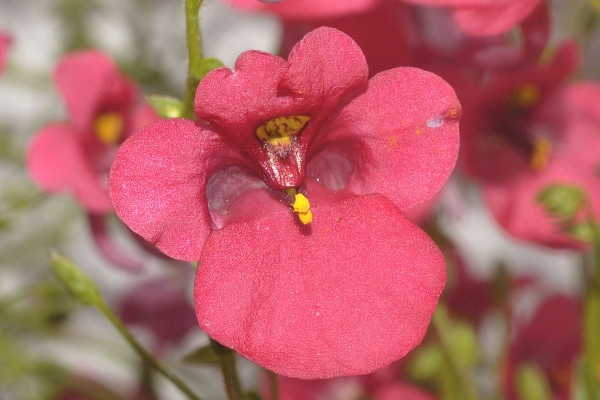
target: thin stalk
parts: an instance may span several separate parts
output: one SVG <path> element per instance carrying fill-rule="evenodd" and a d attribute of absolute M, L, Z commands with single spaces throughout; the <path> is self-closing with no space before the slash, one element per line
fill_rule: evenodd
<path fill-rule="evenodd" d="M 278 379 L 277 375 L 273 372 L 269 370 L 267 370 L 267 374 L 271 393 L 271 400 L 279 400 L 279 388 Z"/>
<path fill-rule="evenodd" d="M 133 336 L 107 305 L 104 301 L 100 300 L 94 303 L 94 304 L 106 317 L 113 325 L 139 356 L 150 366 L 169 380 L 185 394 L 190 400 L 201 400 L 182 380 L 164 368 L 155 360 L 153 356 L 146 351 Z"/>
<path fill-rule="evenodd" d="M 445 309 L 443 306 L 438 306 L 438 310 L 436 310 L 432 319 L 432 325 L 439 339 L 439 342 L 445 358 L 451 368 L 460 387 L 462 394 L 461 398 L 465 400 L 476 400 L 478 399 L 474 384 L 468 372 L 461 363 L 458 355 L 452 345 L 450 337 L 448 333 L 451 332 L 450 322 Z"/>
<path fill-rule="evenodd" d="M 184 96 L 184 111 L 183 116 L 186 118 L 195 119 L 194 108 L 194 102 L 196 90 L 202 77 L 201 64 L 202 66 L 203 52 L 201 34 L 199 22 L 199 10 L 204 0 L 185 0 L 186 29 L 186 34 L 188 54 L 188 72 Z"/>
<path fill-rule="evenodd" d="M 596 400 L 600 399 L 600 335 L 597 333 L 600 332 L 600 228 L 594 220 L 593 229 L 592 267 L 590 273 L 586 275 L 586 289 L 584 303 L 584 315 L 583 338 L 584 349 L 583 360 L 584 382 L 586 388 L 587 398 L 590 400 Z"/>
<path fill-rule="evenodd" d="M 236 353 L 232 350 L 222 345 L 211 338 L 210 341 L 212 349 L 219 359 L 225 387 L 229 400 L 243 400 L 246 398 L 243 394 L 236 366 Z"/>

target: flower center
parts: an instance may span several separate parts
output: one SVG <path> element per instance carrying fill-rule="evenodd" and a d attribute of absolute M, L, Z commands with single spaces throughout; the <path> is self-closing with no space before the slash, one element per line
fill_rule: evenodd
<path fill-rule="evenodd" d="M 119 140 L 122 132 L 123 124 L 123 118 L 120 113 L 114 112 L 107 112 L 99 115 L 94 122 L 94 128 L 96 136 L 104 145 L 115 145 Z"/>
<path fill-rule="evenodd" d="M 310 209 L 310 204 L 308 200 L 302 193 L 298 193 L 295 188 L 289 188 L 291 189 L 286 189 L 286 193 L 294 197 L 291 205 L 293 210 L 298 216 L 301 222 L 305 225 L 309 224 L 312 220 L 312 213 Z"/>
<path fill-rule="evenodd" d="M 311 118 L 307 116 L 288 116 L 286 117 L 280 117 L 270 120 L 256 129 L 256 136 L 260 139 L 274 146 L 290 146 L 290 137 L 297 135 Z"/>
<path fill-rule="evenodd" d="M 531 83 L 526 83 L 516 88 L 509 96 L 508 100 L 511 106 L 518 109 L 528 109 L 532 107 L 537 104 L 540 98 L 540 89 L 535 85 Z"/>
<path fill-rule="evenodd" d="M 530 162 L 531 167 L 534 171 L 539 172 L 546 168 L 553 149 L 552 142 L 546 137 L 541 136 L 535 139 L 533 143 L 533 147 L 531 155 Z"/>

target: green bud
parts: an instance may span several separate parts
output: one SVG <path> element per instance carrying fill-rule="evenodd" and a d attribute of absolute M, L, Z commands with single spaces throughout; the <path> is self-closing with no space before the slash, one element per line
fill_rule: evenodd
<path fill-rule="evenodd" d="M 595 228 L 594 226 L 595 222 L 589 219 L 583 221 L 564 228 L 574 239 L 584 242 L 592 242 L 594 238 L 595 232 Z"/>
<path fill-rule="evenodd" d="M 186 363 L 196 364 L 211 365 L 219 365 L 220 362 L 217 356 L 213 350 L 211 345 L 205 345 L 193 351 L 184 357 L 182 361 Z"/>
<path fill-rule="evenodd" d="M 224 66 L 224 64 L 219 60 L 215 58 L 211 58 L 210 57 L 206 58 L 203 58 L 200 65 L 200 71 L 199 69 L 200 77 L 202 78 L 209 72 L 214 69 Z"/>
<path fill-rule="evenodd" d="M 450 335 L 452 342 L 452 346 L 455 348 L 456 354 L 460 355 L 460 360 L 464 365 L 471 366 L 475 365 L 478 361 L 480 356 L 478 346 L 476 333 L 472 326 L 463 322 L 456 322 L 453 327 Z"/>
<path fill-rule="evenodd" d="M 549 215 L 564 220 L 572 219 L 579 212 L 586 202 L 585 194 L 580 188 L 575 186 L 561 185 L 549 185 L 538 195 L 537 200 L 546 210 Z"/>
<path fill-rule="evenodd" d="M 178 118 L 182 117 L 183 113 L 183 103 L 179 100 L 175 98 L 169 96 L 155 95 L 151 95 L 146 97 L 146 99 L 159 116 L 163 118 Z"/>
<path fill-rule="evenodd" d="M 517 391 L 521 399 L 526 400 L 547 400 L 552 398 L 552 395 L 550 387 L 546 377 L 538 366 L 533 364 L 523 364 L 518 367 L 516 374 L 516 385 Z"/>
<path fill-rule="evenodd" d="M 63 283 L 77 300 L 86 305 L 94 305 L 101 302 L 101 297 L 98 289 L 88 276 L 84 274 L 76 264 L 66 257 L 54 252 L 50 253 L 50 265 L 58 279 Z"/>
<path fill-rule="evenodd" d="M 438 345 L 430 345 L 426 346 L 421 346 L 415 350 L 408 367 L 408 371 L 411 377 L 417 381 L 422 382 L 427 382 L 435 380 L 439 376 L 444 360 L 443 352 Z"/>

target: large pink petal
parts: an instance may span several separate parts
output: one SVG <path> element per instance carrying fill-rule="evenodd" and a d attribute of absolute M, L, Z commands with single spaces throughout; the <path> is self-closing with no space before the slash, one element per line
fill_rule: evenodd
<path fill-rule="evenodd" d="M 269 11 L 285 19 L 312 19 L 334 17 L 363 12 L 377 4 L 381 0 L 329 0 L 325 1 L 319 0 L 303 0 L 285 1 L 275 4 L 267 4 L 254 0 L 224 0 L 228 3 L 235 7 L 248 11 Z"/>
<path fill-rule="evenodd" d="M 352 161 L 355 173 L 349 185 L 355 193 L 383 193 L 404 210 L 431 198 L 445 183 L 455 165 L 459 144 L 458 120 L 461 114 L 461 107 L 454 91 L 446 82 L 434 74 L 415 68 L 398 68 L 378 74 L 370 80 L 366 91 L 355 98 L 324 126 L 320 143 L 314 144 L 316 154 L 323 149 L 333 153 L 341 152 Z M 344 148 L 354 144 L 351 148 Z"/>
<path fill-rule="evenodd" d="M 342 201 L 321 203 L 312 195 L 314 220 L 309 226 L 300 227 L 295 216 L 284 207 L 266 217 L 228 226 L 210 234 L 203 251 L 195 283 L 195 298 L 197 314 L 201 327 L 213 338 L 266 368 L 286 376 L 308 379 L 369 373 L 402 357 L 421 342 L 445 282 L 445 264 L 442 254 L 428 236 L 405 217 L 396 206 L 382 195 L 352 196 Z"/>
<path fill-rule="evenodd" d="M 238 154 L 232 151 L 211 131 L 199 127 L 192 121 L 181 119 L 170 119 L 156 122 L 141 129 L 121 146 L 113 163 L 109 177 L 110 197 L 118 216 L 135 232 L 154 244 L 166 254 L 174 258 L 191 261 L 199 259 L 203 243 L 210 230 L 211 222 L 205 193 L 206 183 L 211 174 L 219 168 L 233 162 L 239 163 L 236 158 Z"/>
<path fill-rule="evenodd" d="M 34 181 L 43 189 L 52 192 L 71 192 L 82 205 L 90 211 L 97 213 L 105 213 L 112 210 L 105 184 L 101 182 L 101 177 L 97 175 L 86 158 L 77 139 L 77 134 L 72 126 L 64 124 L 52 124 L 45 127 L 35 135 L 29 147 L 27 155 L 27 168 Z"/>
<path fill-rule="evenodd" d="M 435 397 L 418 387 L 409 384 L 401 383 L 396 383 L 394 384 L 390 384 L 377 390 L 373 396 L 373 400 L 435 400 Z"/>
<path fill-rule="evenodd" d="M 131 111 L 137 96 L 137 90 L 134 84 L 122 75 L 109 57 L 97 51 L 90 50 L 70 54 L 64 57 L 57 66 L 54 75 L 55 83 L 64 101 L 75 126 L 81 134 L 89 134 L 93 126 L 93 120 L 100 112 L 109 111 L 122 112 L 126 118 L 125 124 L 129 127 L 132 123 L 128 115 Z"/>

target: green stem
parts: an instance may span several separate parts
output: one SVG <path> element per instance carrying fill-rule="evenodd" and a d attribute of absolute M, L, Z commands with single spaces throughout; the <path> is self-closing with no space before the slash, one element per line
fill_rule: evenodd
<path fill-rule="evenodd" d="M 449 333 L 451 330 L 451 323 L 448 317 L 446 310 L 443 305 L 439 305 L 432 319 L 432 326 L 438 337 L 440 345 L 446 360 L 450 366 L 460 387 L 462 394 L 461 398 L 465 400 L 476 400 L 478 399 L 474 384 L 468 372 L 461 362 L 459 356 L 452 345 Z"/>
<path fill-rule="evenodd" d="M 212 349 L 219 359 L 225 387 L 229 400 L 244 400 L 244 396 L 241 387 L 236 365 L 236 353 L 232 350 L 222 345 L 211 338 L 210 341 Z"/>
<path fill-rule="evenodd" d="M 202 72 L 201 67 L 203 56 L 202 42 L 199 21 L 199 10 L 202 4 L 203 0 L 185 0 L 186 27 L 186 32 L 188 55 L 188 73 L 183 103 L 184 103 L 184 110 L 183 117 L 191 119 L 195 119 L 194 108 L 194 100 L 197 87 L 202 77 Z"/>
<path fill-rule="evenodd" d="M 279 400 L 279 388 L 278 379 L 277 375 L 273 372 L 269 370 L 267 370 L 268 379 L 271 392 L 271 400 Z"/>
<path fill-rule="evenodd" d="M 584 380 L 588 400 L 596 400 L 600 399 L 600 335 L 597 333 L 600 332 L 600 228 L 597 223 L 593 220 L 593 257 L 591 273 L 587 276 L 585 297 L 584 304 L 584 312 L 583 341 L 584 347 L 583 362 Z"/>
<path fill-rule="evenodd" d="M 192 400 L 201 400 L 183 381 L 169 371 L 163 368 L 154 358 L 154 357 L 145 350 L 106 304 L 103 300 L 97 300 L 94 304 L 106 317 L 141 358 L 150 366 L 169 380 Z"/>

